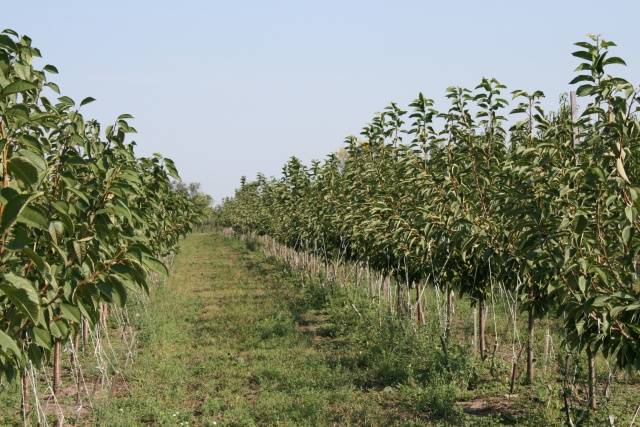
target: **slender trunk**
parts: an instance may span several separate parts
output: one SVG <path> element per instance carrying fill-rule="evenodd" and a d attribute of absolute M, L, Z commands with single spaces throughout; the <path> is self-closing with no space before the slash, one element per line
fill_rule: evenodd
<path fill-rule="evenodd" d="M 473 346 L 475 350 L 475 351 L 479 353 L 478 348 L 479 348 L 478 339 L 478 318 L 477 311 L 478 313 L 478 308 L 476 305 L 473 309 L 472 315 L 473 321 Z"/>
<path fill-rule="evenodd" d="M 534 374 L 533 357 L 534 357 L 533 350 L 534 330 L 534 326 L 535 320 L 532 307 L 528 309 L 528 330 L 527 353 L 527 366 L 526 379 L 528 385 L 533 383 Z"/>
<path fill-rule="evenodd" d="M 588 377 L 589 409 L 595 410 L 597 406 L 596 397 L 596 378 L 595 359 L 595 355 L 594 355 L 590 345 L 587 347 L 588 369 Z"/>
<path fill-rule="evenodd" d="M 604 395 L 605 399 L 610 399 L 611 395 L 611 386 L 614 379 L 614 372 L 610 369 L 608 374 L 606 383 L 604 391 Z"/>
<path fill-rule="evenodd" d="M 382 283 L 383 293 L 388 302 L 391 303 L 391 295 L 389 283 L 389 280 L 387 276 L 383 276 Z"/>
<path fill-rule="evenodd" d="M 21 372 L 21 411 L 23 422 L 25 426 L 30 425 L 28 421 L 28 417 L 30 412 L 29 397 L 30 396 L 29 389 L 28 373 L 26 368 L 23 368 Z"/>
<path fill-rule="evenodd" d="M 509 393 L 513 395 L 515 388 L 515 383 L 517 376 L 517 367 L 524 347 L 521 347 L 516 357 L 513 359 L 512 364 Z"/>
<path fill-rule="evenodd" d="M 358 262 L 356 262 L 355 265 L 355 287 L 357 290 L 359 283 L 359 269 Z"/>
<path fill-rule="evenodd" d="M 484 296 L 481 296 L 478 301 L 478 347 L 481 360 L 485 360 L 486 356 L 486 350 L 485 327 L 486 323 L 485 308 L 485 300 Z"/>
<path fill-rule="evenodd" d="M 544 350 L 543 363 L 544 363 L 543 370 L 543 376 L 546 376 L 547 362 L 548 362 L 550 345 L 550 333 L 548 323 L 547 324 L 545 334 Z"/>
<path fill-rule="evenodd" d="M 88 348 L 89 338 L 89 325 L 87 319 L 83 317 L 82 320 L 81 327 L 82 331 L 82 342 L 83 346 L 82 347 L 84 352 Z"/>
<path fill-rule="evenodd" d="M 451 333 L 452 315 L 452 303 L 453 305 L 452 296 L 452 292 L 448 283 L 446 286 L 446 308 L 445 331 L 445 336 L 448 341 Z"/>
<path fill-rule="evenodd" d="M 107 322 L 109 314 L 109 310 L 108 305 L 103 303 L 101 306 L 100 315 L 100 320 L 101 326 L 106 332 L 107 326 Z"/>
<path fill-rule="evenodd" d="M 571 417 L 571 411 L 569 399 L 569 395 L 570 393 L 568 381 L 569 371 L 569 364 L 570 356 L 568 353 L 565 358 L 565 364 L 563 384 L 563 401 L 564 405 L 563 410 L 565 414 L 566 420 L 566 426 L 574 427 L 573 421 Z"/>
<path fill-rule="evenodd" d="M 76 334 L 73 339 L 71 351 L 69 353 L 69 359 L 71 368 L 74 373 L 74 379 L 76 383 L 76 405 L 80 405 L 81 401 L 80 394 L 81 389 L 80 378 L 80 373 L 78 355 L 79 341 L 80 335 Z"/>
<path fill-rule="evenodd" d="M 423 310 L 421 300 L 421 288 L 419 282 L 416 282 L 415 286 L 416 292 L 416 303 L 417 317 L 417 321 L 419 325 L 423 325 L 425 322 Z"/>
<path fill-rule="evenodd" d="M 53 393 L 58 395 L 61 385 L 61 341 L 57 338 L 54 343 L 53 362 Z"/>

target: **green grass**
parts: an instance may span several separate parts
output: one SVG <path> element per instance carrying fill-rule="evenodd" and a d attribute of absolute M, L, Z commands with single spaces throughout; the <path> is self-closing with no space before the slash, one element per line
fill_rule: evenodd
<path fill-rule="evenodd" d="M 506 397 L 509 365 L 502 362 L 492 376 L 487 363 L 477 361 L 470 343 L 459 338 L 465 325 L 458 325 L 458 339 L 449 346 L 446 356 L 441 349 L 437 316 L 430 316 L 425 326 L 417 327 L 412 320 L 391 316 L 388 307 L 350 287 L 323 286 L 319 279 L 305 278 L 275 260 L 266 258 L 255 245 L 211 233 L 195 233 L 183 241 L 169 280 L 162 286 L 154 289 L 145 308 L 133 307 L 139 339 L 135 362 L 124 371 L 111 390 L 100 393 L 94 400 L 95 411 L 66 418 L 69 424 L 123 426 L 156 425 L 252 426 L 257 425 L 308 426 L 342 425 L 401 426 L 426 425 L 558 425 L 563 423 L 557 386 L 551 393 L 542 382 L 530 388 L 519 386 L 516 396 Z M 602 403 L 602 409 L 584 420 L 581 425 L 604 425 L 609 413 L 618 414 L 618 421 L 632 416 L 639 394 L 633 385 L 615 384 L 613 400 Z M 16 412 L 19 402 L 16 385 L 0 392 L 0 425 L 21 425 Z M 459 401 L 485 398 L 496 411 L 480 411 L 482 416 L 463 413 Z M 466 318 L 471 308 L 460 304 L 458 318 Z M 117 344 L 116 327 L 112 327 L 115 352 L 121 351 Z M 88 373 L 93 362 L 88 355 L 83 362 Z M 504 328 L 505 319 L 498 318 L 498 328 Z M 69 402 L 73 396 L 63 396 Z"/>
<path fill-rule="evenodd" d="M 354 311 L 348 295 L 312 284 L 303 289 L 286 269 L 236 240 L 228 240 L 214 234 L 194 234 L 183 243 L 170 281 L 153 296 L 148 309 L 149 315 L 142 327 L 145 334 L 141 343 L 142 349 L 119 394 L 97 406 L 93 422 L 107 425 L 134 425 L 138 424 L 177 425 L 181 424 L 245 426 L 262 425 L 425 425 L 432 418 L 451 421 L 459 420 L 460 412 L 452 408 L 456 387 L 432 367 L 437 361 L 427 361 L 429 342 L 416 340 L 417 332 L 408 325 L 392 321 L 380 328 L 377 309 Z M 430 375 L 434 375 L 434 381 L 424 381 Z"/>
<path fill-rule="evenodd" d="M 295 319 L 304 308 L 304 298 L 299 298 L 292 283 L 283 283 L 287 277 L 256 253 L 245 250 L 237 244 L 234 248 L 215 234 L 196 234 L 186 240 L 176 261 L 172 278 L 153 298 L 148 308 L 149 316 L 142 328 L 145 333 L 142 343 L 143 350 L 135 361 L 135 367 L 126 374 L 127 382 L 121 393 L 100 405 L 95 412 L 95 422 L 107 425 L 132 425 L 144 423 L 171 425 L 183 423 L 202 425 L 293 425 L 368 424 L 395 423 L 393 412 L 384 407 L 385 400 L 356 385 L 357 372 L 333 363 L 330 349 L 315 344 L 313 336 L 300 330 Z"/>

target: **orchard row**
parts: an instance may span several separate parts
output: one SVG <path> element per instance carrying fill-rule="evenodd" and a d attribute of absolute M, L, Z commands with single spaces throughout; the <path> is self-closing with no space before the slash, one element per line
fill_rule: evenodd
<path fill-rule="evenodd" d="M 511 103 L 505 96 L 506 87 L 494 79 L 485 79 L 473 90 L 453 86 L 446 91 L 450 105 L 444 112 L 436 109 L 432 100 L 420 94 L 405 111 L 393 102 L 364 128 L 360 137 L 348 137 L 345 149 L 307 167 L 294 157 L 284 166 L 281 178 L 271 180 L 261 175 L 251 183 L 243 178 L 240 189 L 217 210 L 217 221 L 240 232 L 267 235 L 296 250 L 312 254 L 329 262 L 337 260 L 365 265 L 407 287 L 436 286 L 465 296 L 478 306 L 479 355 L 486 358 L 484 306 L 495 283 L 514 292 L 527 316 L 530 339 L 537 319 L 549 316 L 562 320 L 566 342 L 577 351 L 587 352 L 592 387 L 595 380 L 592 363 L 598 351 L 622 367 L 640 367 L 640 295 L 639 268 L 640 150 L 639 91 L 632 84 L 608 71 L 626 63 L 609 52 L 614 44 L 595 36 L 579 44 L 573 56 L 580 60 L 572 84 L 583 109 L 578 115 L 576 100 L 563 97 L 557 111 L 544 111 L 542 91 L 513 90 Z M 533 379 L 532 346 L 528 345 L 527 377 Z M 443 343 L 449 338 L 445 327 Z M 591 406 L 596 404 L 591 389 Z"/>
<path fill-rule="evenodd" d="M 36 67 L 33 62 L 42 56 L 30 39 L 6 29 L 0 35 L 0 379 L 11 380 L 31 367 L 41 368 L 56 353 L 59 362 L 59 346 L 79 333 L 82 327 L 96 325 L 108 304 L 124 305 L 128 294 L 148 288 L 150 274 L 167 275 L 167 270 L 161 259 L 174 250 L 179 239 L 190 231 L 204 207 L 197 198 L 176 183 L 179 177 L 173 162 L 159 155 L 138 158 L 134 151 L 134 143 L 126 141 L 127 135 L 136 131 L 128 122 L 130 115 L 124 114 L 106 128 L 80 114 L 81 107 L 95 99 L 86 98 L 78 104 L 66 96 L 60 96 L 60 89 L 49 77 L 58 72 L 54 66 Z"/>

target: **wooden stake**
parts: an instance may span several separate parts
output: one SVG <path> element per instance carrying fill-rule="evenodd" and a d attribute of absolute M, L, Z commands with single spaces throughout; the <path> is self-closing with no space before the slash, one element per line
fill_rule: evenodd
<path fill-rule="evenodd" d="M 421 290 L 420 283 L 416 282 L 415 286 L 416 294 L 416 303 L 417 317 L 417 321 L 419 325 L 423 325 L 425 322 L 423 310 L 421 300 Z"/>
<path fill-rule="evenodd" d="M 21 372 L 21 411 L 24 425 L 26 426 L 30 424 L 28 421 L 28 417 L 30 412 L 29 397 L 30 396 L 29 391 L 29 386 L 27 368 L 23 368 Z"/>
<path fill-rule="evenodd" d="M 83 352 L 84 350 L 85 352 L 88 347 L 89 337 L 89 327 L 87 319 L 84 317 L 82 317 L 81 330 L 82 328 L 82 336 Z"/>
<path fill-rule="evenodd" d="M 53 362 L 53 393 L 58 395 L 61 385 L 61 343 L 59 339 L 56 339 L 54 343 Z"/>
<path fill-rule="evenodd" d="M 596 379 L 595 356 L 592 350 L 590 344 L 587 348 L 588 368 L 588 378 L 589 408 L 594 411 L 597 407 L 596 394 Z"/>
<path fill-rule="evenodd" d="M 533 360 L 534 356 L 533 352 L 534 330 L 534 324 L 535 320 L 532 307 L 528 309 L 528 329 L 527 352 L 527 357 L 526 378 L 527 384 L 533 384 L 534 374 Z"/>
<path fill-rule="evenodd" d="M 486 354 L 486 350 L 485 327 L 486 323 L 485 308 L 485 303 L 484 296 L 481 296 L 478 301 L 478 347 L 481 360 L 485 360 Z"/>
<path fill-rule="evenodd" d="M 448 341 L 450 339 L 451 331 L 453 305 L 451 288 L 448 283 L 446 286 L 446 308 L 445 331 L 445 336 Z"/>

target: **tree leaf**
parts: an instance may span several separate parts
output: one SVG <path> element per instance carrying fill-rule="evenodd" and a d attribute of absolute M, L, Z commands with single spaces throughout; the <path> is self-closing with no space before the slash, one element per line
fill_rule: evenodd
<path fill-rule="evenodd" d="M 32 195 L 24 194 L 17 195 L 11 198 L 5 206 L 1 219 L 0 230 L 3 233 L 7 231 L 18 219 L 22 213 L 28 206 L 29 203 L 44 194 L 42 193 L 37 193 Z"/>
<path fill-rule="evenodd" d="M 90 103 L 95 101 L 95 98 L 91 97 L 86 97 L 81 101 L 80 106 L 83 106 Z"/>
<path fill-rule="evenodd" d="M 37 89 L 36 85 L 31 82 L 24 80 L 16 80 L 8 85 L 2 89 L 2 95 L 5 96 L 30 90 Z"/>
<path fill-rule="evenodd" d="M 50 73 L 54 74 L 58 74 L 58 70 L 55 66 L 48 64 L 44 66 L 43 69 L 44 70 Z"/>
<path fill-rule="evenodd" d="M 156 258 L 144 255 L 142 259 L 142 263 L 147 269 L 155 272 L 159 274 L 165 278 L 169 276 L 169 272 L 165 265 L 160 261 Z"/>
<path fill-rule="evenodd" d="M 593 54 L 587 51 L 577 51 L 572 53 L 572 56 L 582 59 L 592 62 L 594 58 Z"/>
<path fill-rule="evenodd" d="M 0 288 L 11 302 L 14 305 L 26 316 L 30 318 L 35 324 L 38 324 L 41 316 L 39 300 L 36 290 L 32 282 L 22 277 L 10 272 L 3 275 L 3 280 L 0 284 Z"/>
<path fill-rule="evenodd" d="M 34 206 L 26 206 L 21 211 L 18 217 L 17 221 L 31 227 L 38 228 L 44 230 L 48 230 L 48 220 L 46 214 L 41 209 Z"/>
<path fill-rule="evenodd" d="M 627 65 L 625 61 L 621 58 L 617 57 L 608 57 L 603 63 L 603 65 L 609 65 L 614 64 Z"/>
<path fill-rule="evenodd" d="M 9 162 L 8 169 L 15 179 L 24 184 L 30 186 L 38 182 L 39 178 L 38 169 L 28 160 L 26 158 L 17 156 L 10 158 Z"/>
<path fill-rule="evenodd" d="M 2 349 L 5 354 L 10 351 L 20 358 L 22 357 L 22 353 L 16 343 L 11 337 L 1 330 L 0 331 L 0 349 Z"/>
<path fill-rule="evenodd" d="M 45 348 L 48 350 L 52 350 L 52 339 L 50 334 L 47 330 L 43 328 L 35 327 L 33 330 L 34 337 L 37 344 L 41 347 Z"/>
<path fill-rule="evenodd" d="M 586 290 L 586 279 L 584 276 L 580 276 L 578 279 L 578 284 L 580 291 L 584 294 Z"/>
<path fill-rule="evenodd" d="M 625 182 L 630 183 L 630 182 L 627 176 L 622 159 L 618 157 L 616 160 L 616 167 L 618 172 L 620 176 Z"/>
<path fill-rule="evenodd" d="M 625 226 L 622 232 L 622 239 L 624 244 L 627 245 L 629 241 L 631 236 L 632 228 L 631 226 Z"/>
<path fill-rule="evenodd" d="M 573 84 L 584 81 L 594 82 L 593 76 L 592 78 L 590 75 L 579 75 L 577 76 L 569 82 L 569 84 Z"/>
<path fill-rule="evenodd" d="M 60 306 L 62 317 L 69 321 L 74 322 L 78 324 L 81 322 L 81 314 L 79 309 L 73 305 L 68 303 L 61 303 Z"/>

